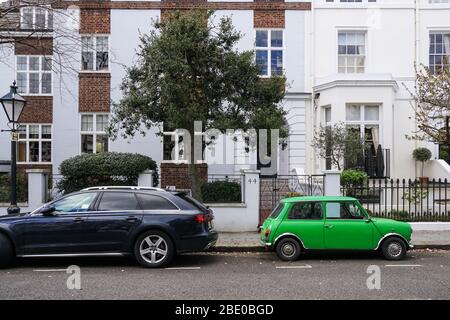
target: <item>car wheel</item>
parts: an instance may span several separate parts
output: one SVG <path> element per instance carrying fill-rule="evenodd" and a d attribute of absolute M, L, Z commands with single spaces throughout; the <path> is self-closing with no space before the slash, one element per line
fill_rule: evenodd
<path fill-rule="evenodd" d="M 5 268 L 11 266 L 13 262 L 14 258 L 14 251 L 13 246 L 9 239 L 4 235 L 0 233 L 0 268 Z"/>
<path fill-rule="evenodd" d="M 384 241 L 381 248 L 383 256 L 388 260 L 401 260 L 405 258 L 407 249 L 405 244 L 403 240 L 393 237 L 395 238 L 390 238 Z"/>
<path fill-rule="evenodd" d="M 277 244 L 276 247 L 276 252 L 279 258 L 284 261 L 293 261 L 297 260 L 301 252 L 301 248 L 299 243 L 296 239 L 288 237 L 288 238 L 281 239 Z"/>
<path fill-rule="evenodd" d="M 142 266 L 150 268 L 155 268 L 167 266 L 171 262 L 173 258 L 175 253 L 175 249 L 172 241 L 168 235 L 163 232 L 156 230 L 151 230 L 146 232 L 139 236 L 135 244 L 134 250 L 134 254 L 137 260 Z"/>

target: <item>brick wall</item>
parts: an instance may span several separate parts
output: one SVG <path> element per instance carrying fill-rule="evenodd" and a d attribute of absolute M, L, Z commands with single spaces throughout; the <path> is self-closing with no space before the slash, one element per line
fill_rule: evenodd
<path fill-rule="evenodd" d="M 28 101 L 23 112 L 20 117 L 19 122 L 24 123 L 53 123 L 53 100 L 52 96 L 23 96 Z"/>
<path fill-rule="evenodd" d="M 254 10 L 254 28 L 285 28 L 285 10 Z"/>
<path fill-rule="evenodd" d="M 161 166 L 160 171 L 161 187 L 164 188 L 167 186 L 176 186 L 177 189 L 190 189 L 190 184 L 188 166 L 187 164 L 182 164 L 162 163 Z M 203 182 L 207 182 L 208 175 L 208 171 L 207 164 L 198 164 L 198 169 L 200 173 L 200 177 Z"/>
<path fill-rule="evenodd" d="M 108 73 L 79 73 L 79 112 L 110 112 L 110 107 L 111 75 Z"/>
<path fill-rule="evenodd" d="M 15 55 L 53 55 L 53 38 L 15 38 Z"/>
<path fill-rule="evenodd" d="M 81 9 L 80 12 L 80 34 L 110 34 L 110 25 L 111 21 L 110 14 L 110 9 Z"/>

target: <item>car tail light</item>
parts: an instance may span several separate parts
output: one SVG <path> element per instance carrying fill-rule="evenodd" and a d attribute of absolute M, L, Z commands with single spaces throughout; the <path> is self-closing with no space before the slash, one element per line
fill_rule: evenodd
<path fill-rule="evenodd" d="M 198 214 L 194 216 L 196 222 L 200 224 L 202 224 L 206 222 L 214 220 L 213 219 L 213 215 L 211 214 Z"/>
<path fill-rule="evenodd" d="M 268 238 L 270 234 L 270 230 L 271 231 L 268 227 L 268 229 L 266 229 L 265 233 L 265 237 Z"/>

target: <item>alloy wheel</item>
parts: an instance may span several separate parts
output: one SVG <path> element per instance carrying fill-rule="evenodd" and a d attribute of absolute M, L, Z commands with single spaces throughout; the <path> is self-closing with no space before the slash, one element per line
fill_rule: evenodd
<path fill-rule="evenodd" d="M 164 238 L 158 235 L 149 235 L 141 241 L 140 245 L 139 250 L 141 256 L 147 263 L 154 264 L 160 263 L 162 261 L 166 258 L 168 251 L 168 247 L 167 243 Z"/>

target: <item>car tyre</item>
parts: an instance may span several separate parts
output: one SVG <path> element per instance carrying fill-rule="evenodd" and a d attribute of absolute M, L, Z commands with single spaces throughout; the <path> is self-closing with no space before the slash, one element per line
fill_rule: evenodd
<path fill-rule="evenodd" d="M 165 233 L 158 230 L 151 230 L 145 232 L 138 237 L 135 243 L 134 250 L 135 259 L 144 267 L 149 268 L 160 268 L 169 265 L 175 256 L 175 249 L 172 239 Z"/>
<path fill-rule="evenodd" d="M 390 260 L 401 260 L 405 258 L 407 250 L 406 246 L 403 240 L 399 238 L 395 237 L 391 237 L 393 238 L 389 238 L 383 242 L 381 249 L 383 255 L 385 259 Z"/>
<path fill-rule="evenodd" d="M 281 239 L 277 244 L 276 247 L 276 251 L 277 255 L 281 260 L 286 261 L 294 261 L 298 259 L 299 257 L 301 252 L 301 248 L 299 243 L 296 239 L 289 237 Z"/>
<path fill-rule="evenodd" d="M 12 265 L 14 260 L 14 249 L 12 244 L 10 240 L 4 235 L 0 233 L 0 268 L 6 268 Z"/>

